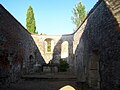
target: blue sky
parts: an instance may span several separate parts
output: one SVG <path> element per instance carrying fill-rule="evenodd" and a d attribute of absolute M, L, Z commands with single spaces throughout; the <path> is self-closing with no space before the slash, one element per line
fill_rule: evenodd
<path fill-rule="evenodd" d="M 15 17 L 26 29 L 26 13 L 29 6 L 30 4 L 33 8 L 36 22 L 36 30 L 40 33 L 38 34 L 43 33 L 51 35 L 55 35 L 68 34 L 73 33 L 73 28 L 74 30 L 75 26 L 72 22 L 71 17 L 73 15 L 72 11 L 75 6 L 80 0 L 0 0 L 0 3 Z M 85 6 L 86 7 L 86 11 L 89 11 L 94 5 L 98 0 L 82 0 L 82 2 Z"/>

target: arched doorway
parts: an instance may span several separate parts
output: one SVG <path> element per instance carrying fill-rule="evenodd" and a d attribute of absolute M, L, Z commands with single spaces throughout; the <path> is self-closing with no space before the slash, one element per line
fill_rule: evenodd
<path fill-rule="evenodd" d="M 99 58 L 100 60 L 99 54 L 97 49 L 95 50 L 93 50 L 90 56 L 89 69 L 89 83 L 90 87 L 100 88 L 100 80 L 99 67 Z"/>

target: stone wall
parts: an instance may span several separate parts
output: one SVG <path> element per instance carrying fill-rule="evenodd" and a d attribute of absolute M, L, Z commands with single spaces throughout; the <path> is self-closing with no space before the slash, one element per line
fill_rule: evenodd
<path fill-rule="evenodd" d="M 116 0 L 108 0 L 102 1 L 104 0 L 99 0 L 99 1 L 91 11 L 85 21 L 86 24 L 84 28 L 84 31 L 79 42 L 79 43 L 75 52 L 76 56 L 76 61 L 78 80 L 81 82 L 87 83 L 88 86 L 92 88 L 102 88 L 99 90 L 118 90 L 120 87 L 120 60 L 119 62 L 120 56 L 120 44 L 119 40 L 120 34 L 119 29 L 120 31 L 119 22 L 120 11 L 119 2 L 120 4 L 119 0 L 115 2 L 114 1 Z M 117 11 L 117 14 L 114 13 L 114 10 Z M 81 29 L 80 27 L 79 30 Z"/>
<path fill-rule="evenodd" d="M 31 34 L 27 32 L 25 28 L 7 11 L 1 4 L 0 6 L 0 87 L 6 85 L 7 83 L 14 82 L 18 80 L 22 73 L 30 73 L 34 71 L 35 70 L 33 70 L 36 63 L 39 62 L 39 63 L 43 62 L 42 59 L 42 57 L 34 41 L 31 36 Z"/>
<path fill-rule="evenodd" d="M 42 56 L 44 59 L 44 61 L 48 64 L 51 60 L 53 64 L 54 63 L 59 63 L 59 61 L 61 58 L 65 60 L 67 60 L 68 64 L 69 62 L 70 67 L 70 71 L 73 71 L 73 65 L 74 67 L 73 60 L 73 34 L 67 35 L 40 35 L 32 34 L 32 36 L 35 42 L 38 47 L 39 51 L 40 51 Z M 51 52 L 47 52 L 47 47 L 46 49 L 47 44 L 45 40 L 48 39 L 52 40 L 53 44 L 52 42 L 51 48 Z"/>
<path fill-rule="evenodd" d="M 21 73 L 26 74 L 34 73 L 35 71 L 39 71 L 38 65 L 39 67 L 44 63 L 49 63 L 50 60 L 53 63 L 59 63 L 59 59 L 61 58 L 65 60 L 69 63 L 70 67 L 68 71 L 76 73 L 78 82 L 80 82 L 84 85 L 88 85 L 88 87 L 103 90 L 119 90 L 120 86 L 120 60 L 119 62 L 120 56 L 120 0 L 99 0 L 98 2 L 89 13 L 87 17 L 77 30 L 72 34 L 64 35 L 40 35 L 32 34 L 28 33 L 24 27 L 1 5 L 0 6 L 0 87 L 6 85 L 7 82 L 15 82 L 20 77 Z M 51 50 L 49 53 L 47 50 L 47 41 L 50 40 L 51 42 Z"/>
<path fill-rule="evenodd" d="M 73 72 L 74 71 L 73 66 L 74 68 L 73 59 L 73 35 L 71 34 L 67 34 L 69 35 L 62 35 L 62 36 L 55 46 L 54 49 L 53 57 L 52 61 L 56 63 L 58 63 L 59 59 L 62 58 L 62 59 L 67 61 L 70 67 L 69 70 L 69 72 Z M 64 50 L 62 50 L 66 48 L 67 49 L 65 52 Z M 63 53 L 64 53 L 64 55 L 60 54 Z M 69 51 L 67 52 L 66 53 L 67 50 Z"/>
<path fill-rule="evenodd" d="M 75 59 L 78 58 L 81 59 L 83 57 L 81 52 L 83 52 L 83 49 L 84 49 L 84 45 L 83 45 L 82 41 L 81 41 L 81 44 L 79 44 L 79 42 L 81 40 L 81 37 L 84 31 L 84 30 L 87 23 L 87 19 L 86 19 L 83 24 L 80 25 L 77 30 L 73 33 L 73 56 L 75 57 L 73 58 L 73 64 L 74 64 L 74 73 L 76 73 L 76 75 L 80 76 L 78 75 L 79 73 L 76 72 L 79 72 L 80 69 L 83 70 L 82 68 L 78 68 L 78 67 L 81 67 L 81 64 L 79 64 L 79 62 Z M 80 71 L 80 73 L 83 73 Z M 75 52 L 77 52 L 76 54 Z M 77 71 L 76 69 L 78 69 Z M 79 51 L 80 51 L 80 52 Z M 79 53 L 78 52 L 79 52 Z"/>
<path fill-rule="evenodd" d="M 53 53 L 54 47 L 60 39 L 61 37 L 61 35 L 42 35 L 32 34 L 32 36 L 35 42 L 38 47 L 39 51 L 40 51 L 42 56 L 43 56 L 45 62 L 48 63 L 49 63 L 50 59 L 51 61 L 53 57 Z M 51 52 L 48 52 L 47 50 L 47 46 L 46 48 L 47 44 L 45 41 L 46 39 L 50 39 L 53 40 L 53 45 L 51 45 Z"/>

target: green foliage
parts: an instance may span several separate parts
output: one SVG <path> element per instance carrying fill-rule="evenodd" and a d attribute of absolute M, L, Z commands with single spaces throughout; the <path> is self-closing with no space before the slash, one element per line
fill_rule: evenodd
<path fill-rule="evenodd" d="M 51 52 L 51 45 L 48 45 L 47 47 L 47 51 L 50 52 Z"/>
<path fill-rule="evenodd" d="M 30 5 L 27 11 L 26 18 L 26 26 L 28 31 L 32 33 L 38 34 L 38 32 L 36 32 L 36 28 L 34 14 L 33 9 Z"/>
<path fill-rule="evenodd" d="M 51 52 L 51 41 L 48 41 L 47 44 L 47 52 Z"/>
<path fill-rule="evenodd" d="M 76 8 L 73 8 L 73 16 L 71 18 L 73 22 L 76 26 L 77 29 L 79 25 L 83 22 L 87 15 L 85 10 L 85 6 L 80 2 L 74 7 Z"/>
<path fill-rule="evenodd" d="M 68 71 L 67 70 L 69 67 L 69 65 L 66 60 L 60 59 L 59 62 L 60 63 L 59 70 L 62 72 Z"/>

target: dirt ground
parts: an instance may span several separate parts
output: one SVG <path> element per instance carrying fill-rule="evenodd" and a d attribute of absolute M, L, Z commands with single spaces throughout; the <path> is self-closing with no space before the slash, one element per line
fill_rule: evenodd
<path fill-rule="evenodd" d="M 63 73 L 59 73 L 55 74 L 44 74 L 38 75 L 40 74 L 31 75 L 27 75 L 23 76 L 22 80 L 17 83 L 14 83 L 10 85 L 11 86 L 6 89 L 7 90 L 80 90 L 82 89 L 78 89 L 78 85 L 77 85 L 75 76 L 69 74 Z"/>
<path fill-rule="evenodd" d="M 64 90 L 62 88 L 69 85 L 70 86 L 75 89 L 70 89 L 69 87 L 69 90 L 78 90 L 77 86 L 76 81 L 71 80 L 67 81 L 61 80 L 57 81 L 59 80 L 22 80 L 22 81 L 16 84 L 12 84 L 9 88 L 6 89 L 9 90 L 61 90 L 59 89 Z M 67 88 L 66 90 L 68 90 Z"/>

